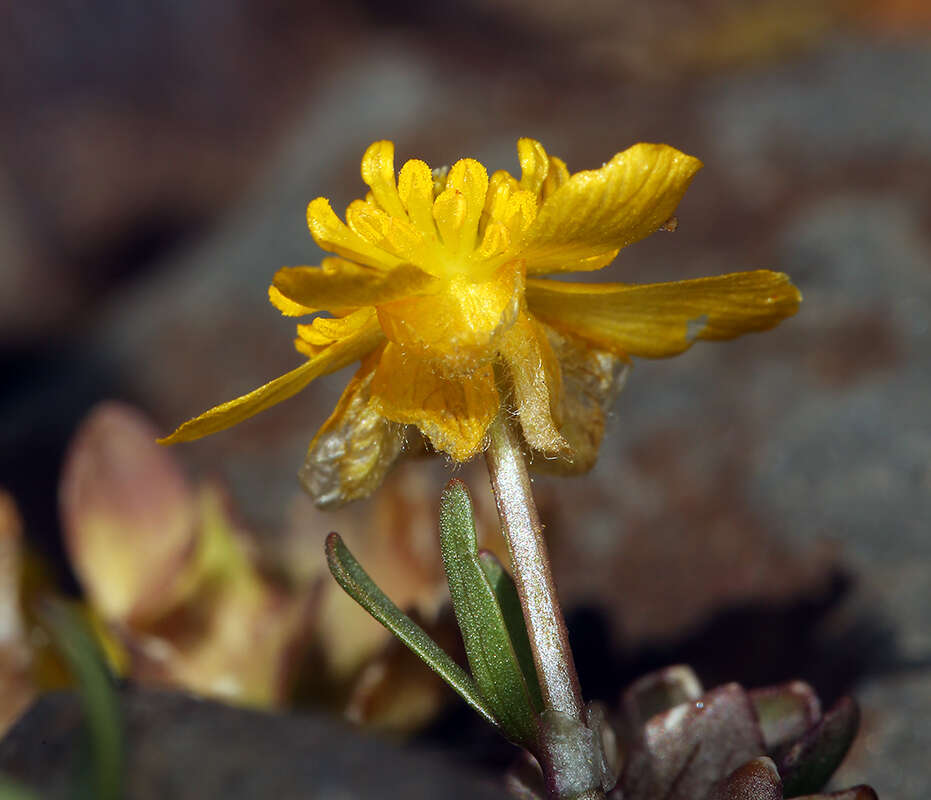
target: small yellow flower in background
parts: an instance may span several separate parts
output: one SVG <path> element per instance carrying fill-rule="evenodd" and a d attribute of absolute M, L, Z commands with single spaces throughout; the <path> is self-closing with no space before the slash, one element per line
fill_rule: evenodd
<path fill-rule="evenodd" d="M 536 278 L 544 274 L 598 270 L 612 261 L 620 249 L 662 228 L 670 219 L 701 162 L 666 145 L 640 143 L 614 156 L 603 168 L 570 175 L 564 163 L 531 138 L 518 141 L 520 180 L 501 170 L 491 175 L 474 159 L 461 159 L 449 169 L 432 170 L 421 160 L 408 160 L 396 176 L 392 142 L 372 143 L 363 156 L 361 172 L 370 193 L 348 205 L 344 224 L 322 196 L 308 206 L 308 226 L 319 247 L 334 254 L 317 267 L 282 268 L 275 276 L 268 298 L 285 316 L 329 313 L 297 326 L 296 349 L 308 358 L 303 365 L 240 398 L 224 403 L 181 425 L 164 443 L 192 440 L 224 429 L 294 395 L 318 377 L 362 360 L 335 410 L 311 444 L 301 478 L 318 505 L 336 505 L 371 493 L 403 448 L 405 426 L 418 427 L 435 448 L 462 462 L 481 452 L 486 431 L 502 405 L 516 413 L 527 445 L 563 471 L 584 471 L 594 465 L 604 426 L 604 413 L 619 386 L 630 356 L 663 357 L 682 353 L 697 339 L 725 339 L 770 328 L 796 312 L 801 295 L 784 274 L 763 270 L 676 282 L 643 285 L 574 283 Z"/>

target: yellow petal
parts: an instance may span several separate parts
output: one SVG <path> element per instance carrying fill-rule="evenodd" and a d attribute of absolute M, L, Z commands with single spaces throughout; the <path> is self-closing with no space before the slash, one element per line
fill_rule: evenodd
<path fill-rule="evenodd" d="M 268 298 L 271 304 L 277 308 L 284 316 L 304 316 L 315 312 L 317 309 L 310 308 L 294 302 L 285 297 L 274 285 L 270 285 L 268 291 Z"/>
<path fill-rule="evenodd" d="M 320 353 L 320 348 L 307 342 L 299 337 L 293 340 L 293 345 L 298 352 L 308 358 L 313 358 Z"/>
<path fill-rule="evenodd" d="M 197 439 L 223 430 L 293 396 L 316 378 L 339 369 L 361 358 L 377 346 L 382 337 L 380 329 L 374 319 L 355 335 L 334 343 L 299 367 L 245 395 L 217 406 L 194 419 L 187 421 L 169 436 L 159 440 L 160 444 L 170 444 Z"/>
<path fill-rule="evenodd" d="M 569 283 L 541 280 L 527 281 L 527 302 L 531 311 L 556 329 L 573 334 L 614 353 L 648 357 L 666 357 L 685 351 L 697 339 L 729 339 L 748 332 L 769 329 L 796 312 L 802 296 L 785 274 L 764 270 L 683 281 L 643 285 Z"/>
<path fill-rule="evenodd" d="M 559 432 L 567 443 L 567 449 L 556 458 L 538 459 L 533 462 L 534 469 L 561 474 L 581 474 L 591 469 L 596 462 L 605 427 L 606 415 L 623 385 L 630 367 L 626 361 L 609 352 L 594 348 L 588 343 L 570 336 L 564 336 L 547 326 L 543 326 L 561 368 L 560 416 Z"/>
<path fill-rule="evenodd" d="M 369 146 L 364 155 L 361 164 L 361 175 L 363 180 L 371 189 L 377 203 L 389 214 L 404 219 L 408 218 L 399 196 L 394 171 L 394 144 L 390 141 L 378 141 Z"/>
<path fill-rule="evenodd" d="M 436 231 L 433 218 L 434 187 L 434 178 L 429 166 L 421 160 L 412 159 L 406 162 L 401 169 L 398 181 L 398 189 L 400 198 L 406 209 L 411 222 L 423 233 L 435 239 Z"/>
<path fill-rule="evenodd" d="M 548 455 L 555 455 L 565 450 L 566 444 L 558 429 L 558 411 L 560 402 L 561 376 L 559 365 L 542 327 L 527 314 L 522 314 L 519 319 L 503 338 L 500 348 L 500 353 L 511 381 L 511 388 L 525 440 L 533 449 Z"/>
<path fill-rule="evenodd" d="M 482 241 L 478 251 L 480 257 L 487 260 L 504 253 L 509 248 L 511 257 L 517 252 L 519 243 L 535 217 L 537 209 L 537 197 L 533 192 L 519 188 L 520 184 L 505 171 L 497 171 L 492 176 L 486 196 L 485 207 L 483 214 L 484 226 Z"/>
<path fill-rule="evenodd" d="M 434 219 L 444 243 L 451 252 L 460 254 L 467 253 L 475 248 L 479 222 L 483 211 L 489 182 L 487 172 L 482 164 L 475 160 L 467 158 L 457 161 L 450 170 L 446 182 L 446 187 L 437 198 L 434 204 Z"/>
<path fill-rule="evenodd" d="M 339 317 L 317 317 L 311 323 L 297 326 L 297 331 L 301 340 L 317 348 L 326 347 L 340 340 L 357 335 L 376 320 L 376 313 L 374 308 L 364 307 Z"/>
<path fill-rule="evenodd" d="M 503 211 L 508 197 L 520 190 L 520 184 L 506 170 L 498 170 L 490 176 L 488 189 L 486 193 L 485 210 L 486 217 L 499 220 L 503 219 Z"/>
<path fill-rule="evenodd" d="M 388 271 L 376 270 L 339 259 L 326 259 L 322 267 L 290 267 L 279 269 L 274 278 L 273 286 L 284 298 L 300 307 L 315 310 L 325 310 L 375 305 L 411 295 L 416 295 L 435 290 L 437 280 L 413 265 L 403 264 Z"/>
<path fill-rule="evenodd" d="M 522 190 L 509 196 L 502 212 L 502 222 L 507 226 L 513 241 L 518 242 L 523 240 L 525 232 L 533 225 L 537 212 L 537 203 L 535 195 L 528 191 Z"/>
<path fill-rule="evenodd" d="M 346 212 L 346 219 L 349 229 L 374 245 L 380 250 L 406 261 L 412 261 L 414 253 L 420 251 L 424 236 L 421 232 L 405 218 L 401 218 L 390 215 L 373 203 L 357 199 L 350 204 Z"/>
<path fill-rule="evenodd" d="M 549 161 L 549 169 L 541 190 L 541 198 L 544 200 L 552 194 L 569 180 L 570 176 L 566 163 L 557 157 L 550 156 Z"/>
<path fill-rule="evenodd" d="M 404 260 L 379 248 L 351 229 L 338 218 L 326 198 L 318 197 L 309 204 L 307 211 L 308 226 L 315 241 L 321 249 L 338 254 L 352 261 L 378 268 L 391 268 L 397 266 Z"/>
<path fill-rule="evenodd" d="M 441 361 L 446 371 L 467 371 L 478 361 L 489 361 L 493 356 L 492 341 L 513 324 L 517 316 L 523 285 L 522 265 L 518 262 L 511 262 L 501 267 L 486 281 L 474 282 L 464 278 L 456 278 L 443 284 L 443 290 L 433 295 L 408 297 L 378 306 L 378 317 L 386 336 L 407 351 L 424 359 Z"/>
<path fill-rule="evenodd" d="M 443 242 L 451 252 L 458 252 L 459 233 L 463 226 L 467 212 L 467 201 L 461 193 L 453 189 L 444 189 L 437 197 L 433 205 L 433 214 L 436 227 Z"/>
<path fill-rule="evenodd" d="M 521 188 L 530 192 L 534 195 L 539 195 L 546 179 L 549 169 L 549 158 L 541 143 L 529 138 L 520 138 L 517 144 L 518 156 L 522 171 L 520 182 Z"/>
<path fill-rule="evenodd" d="M 651 234 L 670 218 L 694 175 L 701 165 L 698 160 L 665 145 L 640 143 L 618 154 L 601 169 L 576 173 L 545 200 L 525 237 L 521 257 L 526 258 L 528 274 L 598 269 L 611 261 L 619 249 Z"/>
<path fill-rule="evenodd" d="M 429 363 L 404 352 L 395 343 L 387 343 L 371 384 L 371 392 L 384 416 L 398 423 L 415 425 L 427 436 L 436 449 L 447 453 L 456 461 L 466 461 L 482 449 L 485 432 L 498 411 L 499 402 L 491 364 L 476 368 L 470 375 L 449 379 L 439 375 Z"/>
<path fill-rule="evenodd" d="M 504 224 L 493 220 L 485 228 L 481 243 L 476 252 L 481 259 L 487 261 L 507 253 L 512 241 L 510 232 Z"/>
<path fill-rule="evenodd" d="M 402 451 L 404 442 L 404 425 L 385 419 L 371 395 L 371 385 L 379 355 L 377 351 L 367 358 L 345 390 L 335 410 L 311 442 L 304 464 L 298 477 L 318 507 L 335 508 L 355 499 L 366 497 L 380 485 L 386 473 Z"/>

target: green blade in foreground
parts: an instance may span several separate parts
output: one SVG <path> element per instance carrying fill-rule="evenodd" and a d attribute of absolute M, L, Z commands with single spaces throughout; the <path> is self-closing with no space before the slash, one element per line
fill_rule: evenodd
<path fill-rule="evenodd" d="M 495 594 L 500 608 L 519 664 L 530 693 L 536 712 L 542 713 L 544 706 L 531 648 L 516 587 L 511 576 L 493 553 L 487 550 L 480 550 L 479 557 L 481 566 Z"/>
<path fill-rule="evenodd" d="M 338 534 L 330 533 L 326 540 L 326 552 L 329 569 L 339 585 L 374 618 L 391 632 L 435 672 L 475 710 L 486 720 L 497 727 L 498 723 L 472 678 L 441 648 L 427 634 L 424 630 L 406 615 L 383 593 L 352 555 Z"/>
<path fill-rule="evenodd" d="M 447 486 L 441 499 L 440 522 L 441 550 L 455 613 L 463 638 L 470 666 L 475 680 L 506 735 L 515 742 L 528 746 L 537 739 L 537 722 L 533 699 L 526 682 L 495 593 L 479 559 L 471 501 L 468 491 L 461 481 L 454 479 Z"/>
<path fill-rule="evenodd" d="M 81 765 L 88 773 L 79 777 L 77 792 L 79 797 L 97 800 L 118 800 L 122 795 L 124 754 L 122 717 L 112 676 L 106 663 L 106 657 L 81 615 L 69 605 L 61 600 L 46 598 L 38 607 L 40 619 L 49 631 L 54 644 L 67 662 L 73 676 L 78 684 L 84 712 L 89 746 L 89 762 Z"/>

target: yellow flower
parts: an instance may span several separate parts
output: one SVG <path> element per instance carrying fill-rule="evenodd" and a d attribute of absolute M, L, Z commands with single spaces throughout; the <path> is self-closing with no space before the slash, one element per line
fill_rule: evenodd
<path fill-rule="evenodd" d="M 520 180 L 501 170 L 491 175 L 475 159 L 461 159 L 449 169 L 432 170 L 421 160 L 407 160 L 396 177 L 392 142 L 372 143 L 363 156 L 360 173 L 371 191 L 348 206 L 343 224 L 322 196 L 309 203 L 308 224 L 318 246 L 334 254 L 318 266 L 279 269 L 269 290 L 270 301 L 286 316 L 329 313 L 297 326 L 296 349 L 308 358 L 301 366 L 240 398 L 224 403 L 183 424 L 163 443 L 186 441 L 219 431 L 294 395 L 318 377 L 360 360 L 361 366 L 311 445 L 301 477 L 319 505 L 333 505 L 371 493 L 402 449 L 405 426 L 417 426 L 437 449 L 462 462 L 481 452 L 486 431 L 502 405 L 516 412 L 527 445 L 562 470 L 583 471 L 595 463 L 606 411 L 632 356 L 665 357 L 685 351 L 696 339 L 726 339 L 771 327 L 796 312 L 801 296 L 785 275 L 764 270 L 677 282 L 642 285 L 574 283 L 537 278 L 544 274 L 598 270 L 613 260 L 619 250 L 667 224 L 701 162 L 666 145 L 637 143 L 598 169 L 570 175 L 565 164 L 532 139 L 518 141 Z"/>

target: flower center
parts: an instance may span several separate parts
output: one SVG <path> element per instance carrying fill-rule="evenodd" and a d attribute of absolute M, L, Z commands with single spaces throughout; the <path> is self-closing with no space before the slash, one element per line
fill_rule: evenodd
<path fill-rule="evenodd" d="M 433 363 L 438 370 L 450 375 L 472 370 L 478 364 L 488 363 L 495 357 L 498 337 L 509 330 L 518 317 L 524 292 L 523 265 L 519 262 L 511 262 L 499 268 L 486 281 L 476 281 L 471 274 L 454 275 L 444 280 L 442 290 L 435 294 L 405 298 L 378 306 L 378 318 L 387 338 L 402 347 L 405 352 Z"/>

